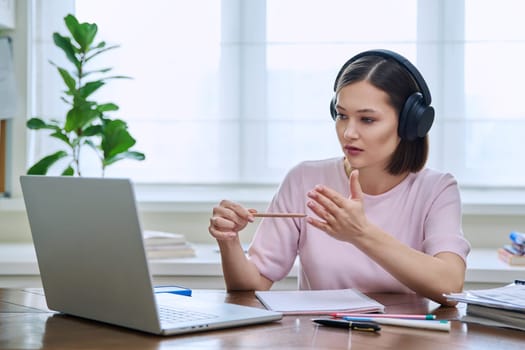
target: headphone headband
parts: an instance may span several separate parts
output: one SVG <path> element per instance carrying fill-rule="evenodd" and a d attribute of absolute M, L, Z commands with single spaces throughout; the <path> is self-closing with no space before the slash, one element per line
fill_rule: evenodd
<path fill-rule="evenodd" d="M 404 67 L 411 75 L 414 79 L 423 96 L 424 102 L 428 107 L 431 103 L 431 96 L 430 91 L 424 79 L 418 69 L 407 59 L 401 55 L 393 51 L 388 50 L 384 49 L 375 49 L 362 52 L 354 56 L 347 61 L 342 67 L 338 73 L 334 83 L 334 92 L 336 91 L 338 82 L 341 76 L 349 65 L 357 60 L 362 57 L 367 56 L 379 56 L 388 59 L 392 59 Z"/>

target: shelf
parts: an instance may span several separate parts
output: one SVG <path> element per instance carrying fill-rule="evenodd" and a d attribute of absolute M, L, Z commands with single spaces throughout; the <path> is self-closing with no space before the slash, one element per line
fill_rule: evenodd
<path fill-rule="evenodd" d="M 159 260 L 150 260 L 150 269 L 154 278 L 165 283 L 184 280 L 190 285 L 200 278 L 199 286 L 207 286 L 211 288 L 223 288 L 222 271 L 219 252 L 214 244 L 193 244 L 196 251 L 196 257 Z M 525 279 L 525 266 L 510 266 L 500 261 L 497 256 L 496 249 L 473 249 L 468 258 L 468 265 L 465 280 L 465 284 L 482 287 L 489 285 L 506 284 L 518 279 Z M 6 244 L 0 244 L 0 287 L 3 280 L 16 276 L 17 278 L 32 277 L 39 278 L 39 272 L 34 249 L 31 244 Z M 283 285 L 287 288 L 294 288 L 297 284 L 297 266 L 294 266 Z"/>

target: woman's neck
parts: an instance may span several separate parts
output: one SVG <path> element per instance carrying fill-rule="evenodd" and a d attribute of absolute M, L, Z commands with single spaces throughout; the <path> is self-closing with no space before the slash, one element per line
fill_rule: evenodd
<path fill-rule="evenodd" d="M 389 174 L 386 170 L 381 170 L 368 168 L 366 169 L 359 169 L 359 181 L 362 189 L 365 194 L 374 195 L 378 195 L 389 191 L 400 183 L 408 176 L 409 172 L 398 175 Z M 344 170 L 348 178 L 353 169 L 345 157 L 344 162 Z"/>

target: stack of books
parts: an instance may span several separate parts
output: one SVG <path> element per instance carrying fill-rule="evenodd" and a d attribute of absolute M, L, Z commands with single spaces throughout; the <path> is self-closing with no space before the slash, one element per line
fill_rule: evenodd
<path fill-rule="evenodd" d="M 147 258 L 150 259 L 166 259 L 187 257 L 191 257 L 195 256 L 195 250 L 186 240 L 185 235 L 178 233 L 165 232 L 159 231 L 145 230 L 143 233 Z"/>
<path fill-rule="evenodd" d="M 461 293 L 452 293 L 445 296 L 450 300 L 467 303 L 466 314 L 461 320 L 465 322 L 482 324 L 490 326 L 516 329 L 525 331 L 525 281 L 516 280 L 516 281 L 503 287 L 480 290 L 472 290 Z"/>
<path fill-rule="evenodd" d="M 525 265 L 525 233 L 518 232 L 513 231 L 509 235 L 510 242 L 502 247 L 498 249 L 498 256 L 500 260 L 510 265 Z"/>

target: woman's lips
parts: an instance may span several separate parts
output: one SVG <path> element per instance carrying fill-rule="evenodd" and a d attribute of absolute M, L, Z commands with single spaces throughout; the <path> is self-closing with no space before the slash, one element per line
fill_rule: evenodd
<path fill-rule="evenodd" d="M 351 146 L 345 146 L 345 149 L 348 154 L 354 156 L 361 154 L 364 150 L 357 147 Z"/>

